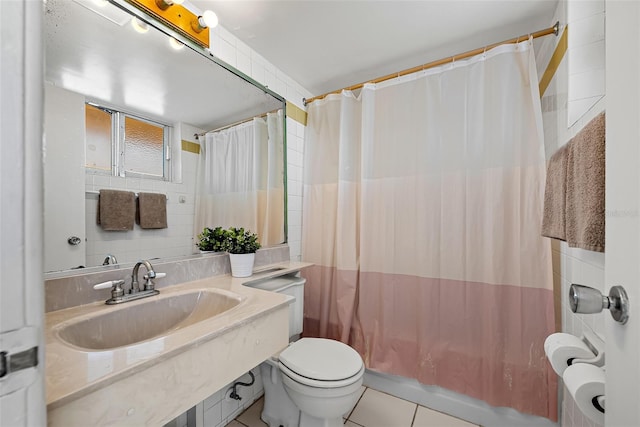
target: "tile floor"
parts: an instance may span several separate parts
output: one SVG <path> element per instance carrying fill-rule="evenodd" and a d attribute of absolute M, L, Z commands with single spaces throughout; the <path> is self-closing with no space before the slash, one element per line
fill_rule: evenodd
<path fill-rule="evenodd" d="M 356 427 L 476 427 L 475 425 L 462 420 L 395 397 L 369 388 L 362 387 L 361 397 L 353 410 L 345 416 L 345 426 Z M 263 405 L 263 398 L 261 398 L 233 421 L 226 426 L 231 427 L 268 427 L 260 418 Z"/>

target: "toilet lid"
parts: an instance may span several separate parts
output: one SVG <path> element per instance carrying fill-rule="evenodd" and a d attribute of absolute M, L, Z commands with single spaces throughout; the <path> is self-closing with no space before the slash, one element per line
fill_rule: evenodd
<path fill-rule="evenodd" d="M 293 372 L 301 376 L 322 381 L 336 381 L 346 379 L 354 376 L 362 370 L 363 364 L 362 358 L 354 349 L 343 343 L 333 340 L 318 338 L 303 338 L 292 344 L 279 355 L 280 362 Z"/>

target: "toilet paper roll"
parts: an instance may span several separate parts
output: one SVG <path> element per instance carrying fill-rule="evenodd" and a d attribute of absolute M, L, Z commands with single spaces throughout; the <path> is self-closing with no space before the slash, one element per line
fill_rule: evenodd
<path fill-rule="evenodd" d="M 596 356 L 581 339 L 573 335 L 565 333 L 555 333 L 548 336 L 545 341 L 544 346 L 545 353 L 553 368 L 557 375 L 562 376 L 564 371 L 570 366 L 573 359 L 590 359 Z"/>
<path fill-rule="evenodd" d="M 580 363 L 576 363 L 565 370 L 563 376 L 564 383 L 582 413 L 597 424 L 604 425 L 604 407 L 605 379 L 605 373 L 603 369 L 590 364 Z"/>

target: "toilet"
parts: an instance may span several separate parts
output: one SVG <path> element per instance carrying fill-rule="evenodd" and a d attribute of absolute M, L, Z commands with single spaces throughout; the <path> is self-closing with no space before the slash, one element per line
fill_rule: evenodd
<path fill-rule="evenodd" d="M 271 427 L 335 427 L 344 425 L 342 417 L 354 407 L 359 397 L 365 369 L 361 356 L 353 349 L 347 345 L 338 341 L 320 338 L 303 338 L 296 340 L 302 331 L 304 291 L 305 279 L 294 276 L 283 276 L 252 282 L 248 286 L 293 296 L 296 300 L 290 304 L 289 322 L 290 345 L 278 354 L 261 364 L 260 369 L 265 392 L 264 408 L 260 418 Z"/>

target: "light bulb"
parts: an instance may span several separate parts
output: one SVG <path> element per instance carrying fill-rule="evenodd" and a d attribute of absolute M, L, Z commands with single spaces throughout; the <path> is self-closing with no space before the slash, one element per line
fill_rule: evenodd
<path fill-rule="evenodd" d="M 184 44 L 183 44 L 174 38 L 170 36 L 169 41 L 170 45 L 173 49 L 178 50 L 182 50 L 180 49 L 184 48 Z"/>
<path fill-rule="evenodd" d="M 103 7 L 107 5 L 108 4 L 108 0 L 92 0 L 94 4 L 98 6 L 99 7 Z"/>
<path fill-rule="evenodd" d="M 212 11 L 207 9 L 199 19 L 201 26 L 211 28 L 215 28 L 218 24 L 218 18 L 216 14 Z"/>
<path fill-rule="evenodd" d="M 179 5 L 183 3 L 185 1 L 183 0 L 155 0 L 156 5 L 161 9 L 164 10 L 168 9 L 171 6 L 175 4 L 175 5 Z"/>
<path fill-rule="evenodd" d="M 134 16 L 131 20 L 131 24 L 135 31 L 142 34 L 148 32 L 149 28 L 148 24 Z"/>

